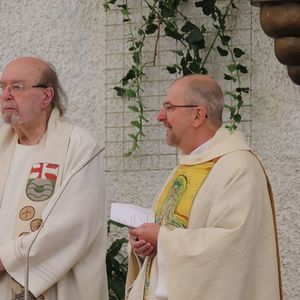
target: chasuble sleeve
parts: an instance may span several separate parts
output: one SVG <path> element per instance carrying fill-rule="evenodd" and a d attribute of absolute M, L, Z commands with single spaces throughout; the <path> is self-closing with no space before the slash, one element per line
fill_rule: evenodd
<path fill-rule="evenodd" d="M 241 151 L 228 154 L 220 158 L 210 173 L 197 195 L 193 204 L 188 227 L 187 229 L 177 228 L 171 229 L 167 226 L 162 226 L 159 233 L 159 249 L 165 258 L 165 272 L 168 295 L 168 300 L 180 300 L 184 299 L 195 300 L 218 300 L 222 299 L 241 300 L 248 300 L 279 299 L 279 290 L 275 240 L 273 219 L 265 175 L 260 164 L 254 156 L 248 151 Z"/>
<path fill-rule="evenodd" d="M 74 295 L 73 299 L 96 299 L 95 295 L 103 294 L 103 299 L 107 299 L 106 272 L 105 264 L 106 246 L 106 205 L 104 199 L 104 172 L 102 159 L 100 155 L 94 159 L 80 171 L 65 185 L 70 174 L 90 157 L 98 148 L 95 143 L 86 143 L 85 146 L 73 151 L 77 154 L 76 163 L 73 156 L 69 163 L 69 169 L 65 170 L 66 176 L 61 186 L 53 196 L 43 213 L 43 220 L 47 219 L 39 235 L 32 246 L 29 257 L 29 290 L 36 296 L 40 295 L 63 278 L 72 268 L 72 279 L 69 283 L 69 289 Z M 34 232 L 25 236 L 17 238 L 6 245 L 0 247 L 0 255 L 9 274 L 24 286 L 25 262 L 28 249 L 35 235 Z M 60 195 L 59 201 L 56 199 Z"/>

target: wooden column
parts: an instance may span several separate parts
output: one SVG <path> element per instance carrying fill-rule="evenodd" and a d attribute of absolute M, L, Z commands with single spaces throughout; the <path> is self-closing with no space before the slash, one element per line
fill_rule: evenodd
<path fill-rule="evenodd" d="M 300 85 L 300 0 L 250 0 L 252 5 L 259 6 L 260 8 L 260 23 L 264 32 L 275 40 L 274 45 L 275 54 L 278 60 L 283 64 L 287 66 L 288 74 L 292 81 L 298 85 Z"/>

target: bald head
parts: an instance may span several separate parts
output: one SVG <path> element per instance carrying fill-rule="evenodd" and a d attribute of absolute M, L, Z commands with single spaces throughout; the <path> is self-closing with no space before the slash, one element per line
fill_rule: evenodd
<path fill-rule="evenodd" d="M 43 73 L 47 70 L 48 66 L 45 62 L 37 58 L 29 57 L 21 57 L 12 61 L 6 65 L 3 71 L 2 76 L 2 81 L 4 81 L 8 79 L 11 81 L 18 81 L 26 79 L 26 80 L 30 81 L 34 81 L 37 79 L 41 78 Z"/>
<path fill-rule="evenodd" d="M 217 127 L 221 127 L 222 123 L 222 117 L 224 102 L 223 92 L 217 82 L 212 78 L 206 75 L 196 74 L 185 76 L 175 81 L 170 88 L 176 88 L 177 91 L 179 91 L 186 103 L 204 105 L 207 109 L 207 114 L 212 124 Z"/>
<path fill-rule="evenodd" d="M 49 63 L 39 58 L 33 57 L 20 57 L 15 59 L 6 65 L 2 73 L 1 80 L 4 81 L 18 82 L 25 79 L 30 82 L 35 82 L 35 84 L 40 84 L 52 87 L 54 91 L 54 95 L 51 104 L 51 108 L 56 107 L 62 115 L 65 110 L 65 106 L 67 99 L 65 94 L 60 84 L 55 70 L 53 66 Z"/>

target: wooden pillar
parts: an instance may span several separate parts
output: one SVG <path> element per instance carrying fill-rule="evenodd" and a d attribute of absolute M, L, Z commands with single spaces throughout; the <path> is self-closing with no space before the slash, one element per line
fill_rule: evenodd
<path fill-rule="evenodd" d="M 275 54 L 278 60 L 283 64 L 287 66 L 288 74 L 292 81 L 298 85 L 300 85 L 300 0 L 250 0 L 252 5 L 260 7 L 260 23 L 264 32 L 275 40 L 274 45 Z"/>

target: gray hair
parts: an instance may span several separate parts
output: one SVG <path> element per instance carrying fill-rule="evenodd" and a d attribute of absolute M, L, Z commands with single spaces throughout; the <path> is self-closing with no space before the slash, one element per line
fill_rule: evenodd
<path fill-rule="evenodd" d="M 59 81 L 56 70 L 52 64 L 48 62 L 46 62 L 48 66 L 48 68 L 47 68 L 43 71 L 41 81 L 42 79 L 42 83 L 54 89 L 54 95 L 51 103 L 52 107 L 53 108 L 57 108 L 61 116 L 62 115 L 63 115 L 66 109 L 67 103 L 67 97 Z"/>
<path fill-rule="evenodd" d="M 188 80 L 187 89 L 187 99 L 193 103 L 191 104 L 200 104 L 206 107 L 208 117 L 212 123 L 214 125 L 218 127 L 222 127 L 222 118 L 224 103 L 224 98 L 223 93 L 220 87 L 216 81 L 210 77 L 205 75 L 193 74 L 195 75 L 190 75 L 186 76 Z"/>

